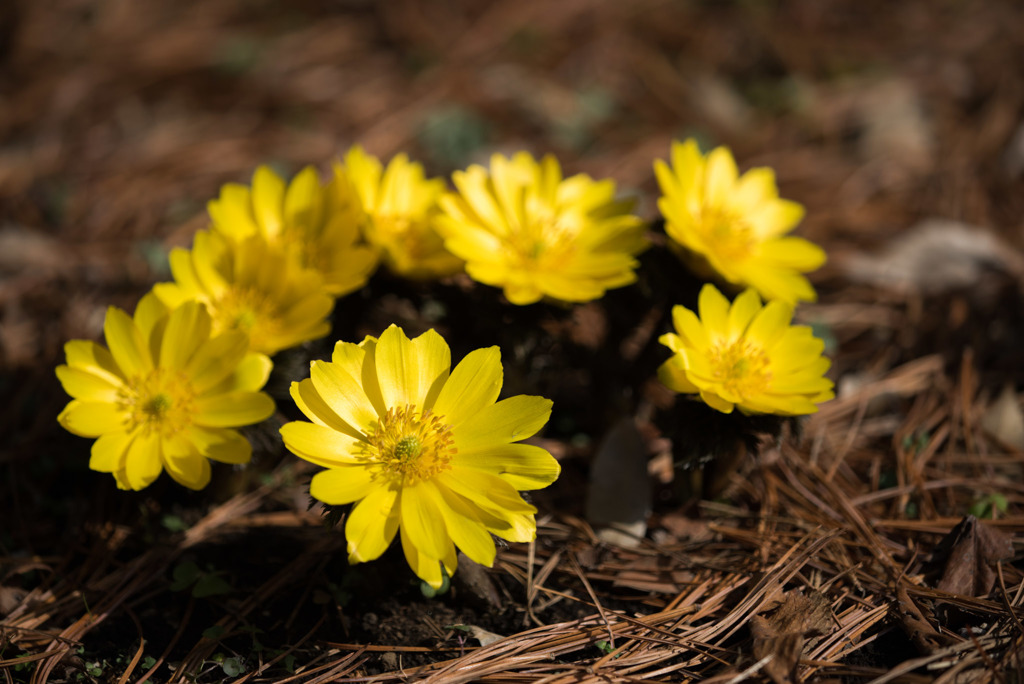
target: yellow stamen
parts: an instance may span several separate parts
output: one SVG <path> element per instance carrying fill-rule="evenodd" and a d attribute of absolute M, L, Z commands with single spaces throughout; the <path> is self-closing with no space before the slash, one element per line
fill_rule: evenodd
<path fill-rule="evenodd" d="M 403 486 L 410 486 L 433 477 L 451 468 L 450 461 L 456 452 L 450 427 L 442 422 L 442 418 L 433 414 L 429 411 L 419 414 L 415 406 L 408 405 L 401 408 L 391 408 L 380 418 L 364 449 L 364 454 L 368 459 L 381 465 L 380 474 Z"/>
<path fill-rule="evenodd" d="M 121 392 L 119 397 L 121 407 L 130 414 L 129 432 L 140 427 L 146 431 L 156 431 L 167 439 L 191 425 L 195 407 L 195 393 L 188 379 L 184 374 L 157 367 L 147 374 L 134 377 Z"/>
<path fill-rule="evenodd" d="M 702 207 L 697 223 L 701 232 L 709 244 L 713 246 L 714 251 L 724 259 L 731 261 L 738 261 L 748 258 L 754 250 L 758 242 L 749 223 L 740 216 L 725 209 L 714 207 Z"/>
<path fill-rule="evenodd" d="M 744 399 L 763 393 L 769 387 L 772 375 L 770 369 L 770 359 L 763 349 L 745 340 L 739 340 L 728 345 L 713 347 L 710 351 L 710 358 L 712 374 L 716 381 L 720 382 L 725 390 L 734 395 Z"/>

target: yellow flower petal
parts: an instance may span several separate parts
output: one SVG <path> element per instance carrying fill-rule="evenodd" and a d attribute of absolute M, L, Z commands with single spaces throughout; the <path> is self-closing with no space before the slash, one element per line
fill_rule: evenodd
<path fill-rule="evenodd" d="M 114 360 L 117 365 L 126 376 L 134 375 L 147 372 L 154 367 L 146 342 L 132 319 L 123 311 L 114 307 L 109 307 L 105 319 L 104 332 L 107 343 Z"/>
<path fill-rule="evenodd" d="M 460 451 L 453 460 L 456 467 L 475 468 L 498 475 L 517 490 L 531 490 L 544 488 L 553 483 L 560 474 L 560 465 L 547 451 L 537 446 L 522 444 L 508 444 L 489 448 L 466 451 Z"/>
<path fill-rule="evenodd" d="M 373 428 L 378 418 L 377 412 L 363 391 L 359 376 L 354 377 L 347 372 L 352 367 L 319 361 L 314 361 L 311 366 L 311 381 L 320 397 L 340 419 L 353 428 L 348 434 L 364 434 Z"/>
<path fill-rule="evenodd" d="M 238 239 L 243 239 L 257 233 L 257 229 L 252 212 L 252 198 L 249 188 L 235 183 L 223 185 L 219 199 L 208 202 L 207 209 L 215 225 L 226 234 Z"/>
<path fill-rule="evenodd" d="M 493 564 L 496 552 L 494 542 L 471 505 L 453 492 L 443 487 L 438 487 L 433 495 L 439 498 L 436 507 L 443 518 L 447 533 L 458 548 L 475 562 L 490 568 Z"/>
<path fill-rule="evenodd" d="M 228 464 L 244 464 L 250 462 L 251 458 L 252 448 L 248 440 L 235 430 L 223 428 L 207 428 L 193 425 L 188 428 L 187 433 L 190 442 L 204 458 Z"/>
<path fill-rule="evenodd" d="M 731 413 L 735 407 L 734 403 L 724 399 L 714 392 L 705 391 L 701 391 L 700 394 L 701 399 L 707 404 L 713 408 L 723 413 Z"/>
<path fill-rule="evenodd" d="M 106 433 L 125 430 L 129 422 L 129 417 L 127 412 L 112 403 L 100 401 L 88 401 L 75 399 L 69 403 L 59 415 L 58 420 L 63 427 L 74 434 L 85 437 L 98 437 Z"/>
<path fill-rule="evenodd" d="M 503 375 L 499 348 L 495 346 L 490 348 L 473 350 L 456 367 L 440 392 L 434 407 L 435 413 L 444 417 L 445 422 L 453 428 L 457 428 L 466 420 L 473 417 L 486 407 L 495 403 L 500 392 Z"/>
<path fill-rule="evenodd" d="M 505 518 L 506 513 L 536 513 L 536 508 L 525 502 L 513 486 L 497 475 L 485 471 L 468 468 L 456 468 L 441 474 L 437 479 L 438 484 L 449 488 L 475 504 L 497 516 Z"/>
<path fill-rule="evenodd" d="M 768 303 L 755 317 L 747 330 L 747 338 L 766 350 L 772 350 L 788 328 L 793 314 L 791 307 L 780 301 L 774 301 Z"/>
<path fill-rule="evenodd" d="M 695 313 L 679 305 L 673 307 L 672 312 L 673 322 L 678 332 L 679 342 L 687 347 L 692 347 L 701 351 L 707 350 L 710 345 L 710 338 L 705 327 Z"/>
<path fill-rule="evenodd" d="M 195 404 L 194 424 L 207 427 L 231 427 L 259 422 L 268 418 L 274 413 L 275 407 L 273 400 L 267 394 L 243 391 L 235 391 L 219 395 L 200 398 Z"/>
<path fill-rule="evenodd" d="M 123 384 L 119 381 L 115 384 L 109 374 L 101 371 L 102 375 L 80 368 L 61 365 L 56 368 L 56 374 L 64 389 L 71 397 L 88 401 L 103 402 L 116 402 L 118 398 L 118 390 Z"/>
<path fill-rule="evenodd" d="M 160 367 L 175 370 L 184 369 L 201 344 L 209 338 L 211 327 L 211 319 L 204 305 L 193 300 L 178 307 L 170 313 L 164 335 L 174 342 L 161 345 L 159 361 Z M 223 360 L 224 365 L 235 365 L 237 359 Z"/>
<path fill-rule="evenodd" d="M 340 372 L 345 373 L 361 384 L 362 392 L 370 403 L 373 410 L 377 415 L 383 415 L 387 410 L 380 389 L 376 368 L 375 354 L 377 339 L 372 337 L 368 336 L 359 344 L 338 341 L 334 348 L 331 361 Z"/>
<path fill-rule="evenodd" d="M 468 451 L 496 446 L 531 437 L 545 424 L 550 416 L 552 405 L 551 401 L 543 397 L 523 395 L 517 395 L 483 408 L 476 415 L 471 423 L 464 423 L 454 432 L 456 448 L 460 451 Z"/>
<path fill-rule="evenodd" d="M 438 495 L 434 483 L 430 481 L 423 481 L 416 485 L 402 488 L 400 505 L 402 528 L 418 549 L 428 556 L 438 560 L 447 555 L 451 542 L 442 525 L 438 525 L 438 521 L 443 519 L 437 504 Z"/>
<path fill-rule="evenodd" d="M 100 436 L 92 445 L 89 468 L 95 471 L 105 473 L 112 473 L 125 468 L 128 448 L 135 434 L 125 431 L 108 433 Z"/>
<path fill-rule="evenodd" d="M 443 577 L 441 569 L 442 564 L 440 560 L 429 557 L 417 548 L 404 528 L 401 528 L 401 543 L 406 560 L 414 574 L 437 591 L 443 586 Z"/>
<path fill-rule="evenodd" d="M 353 466 L 361 462 L 356 456 L 366 447 L 365 441 L 357 439 L 326 426 L 302 421 L 295 421 L 286 424 L 279 429 L 286 447 L 300 457 L 315 464 L 330 468 L 341 467 Z"/>
<path fill-rule="evenodd" d="M 153 482 L 162 473 L 163 465 L 161 455 L 161 437 L 157 432 L 143 430 L 138 432 L 128 448 L 126 456 L 125 471 L 126 480 L 130 488 L 137 491 L 143 489 Z"/>
<path fill-rule="evenodd" d="M 311 380 L 307 378 L 299 382 L 292 382 L 290 389 L 290 395 L 302 413 L 315 423 L 324 425 L 355 438 L 363 437 L 361 432 L 341 419 L 317 391 Z"/>
<path fill-rule="evenodd" d="M 254 174 L 252 185 L 252 206 L 255 217 L 265 235 L 276 236 L 282 232 L 282 208 L 284 204 L 285 186 L 284 181 L 267 166 L 259 166 Z"/>
<path fill-rule="evenodd" d="M 708 333 L 709 337 L 713 341 L 717 338 L 725 337 L 728 329 L 728 313 L 730 306 L 728 301 L 713 285 L 705 284 L 700 291 L 698 305 L 699 317 Z"/>
<path fill-rule="evenodd" d="M 313 478 L 310 487 L 310 495 L 319 500 L 330 505 L 342 505 L 351 503 L 367 496 L 371 490 L 380 488 L 374 483 L 374 475 L 372 470 L 362 465 L 344 466 L 334 465 L 331 470 L 326 470 L 316 474 Z"/>
<path fill-rule="evenodd" d="M 239 372 L 239 365 L 246 354 L 249 344 L 247 335 L 237 331 L 228 331 L 199 345 L 194 354 L 188 360 L 184 370 L 187 375 L 192 378 L 193 387 L 196 392 L 203 393 L 217 386 L 234 373 Z M 248 389 L 255 391 L 262 388 L 262 384 L 252 387 L 256 383 L 253 374 L 262 374 L 264 369 L 263 356 L 253 354 L 246 372 L 250 374 L 248 378 L 250 387 L 238 386 L 243 383 L 232 383 L 232 387 L 224 389 Z M 264 363 L 269 364 L 269 359 Z"/>
<path fill-rule="evenodd" d="M 80 369 L 105 378 L 112 384 L 124 383 L 125 378 L 109 351 L 95 342 L 84 340 L 73 340 L 66 343 L 64 348 L 68 366 Z"/>
<path fill-rule="evenodd" d="M 736 339 L 745 335 L 747 329 L 757 313 L 761 310 L 761 302 L 755 290 L 747 289 L 738 296 L 730 308 L 728 314 L 727 335 L 729 339 Z"/>
<path fill-rule="evenodd" d="M 384 404 L 389 407 L 422 406 L 429 392 L 434 391 L 435 383 L 443 383 L 447 375 L 447 365 L 442 368 L 443 356 L 447 356 L 447 344 L 436 344 L 437 333 L 431 330 L 424 334 L 428 339 L 426 345 L 413 345 L 402 329 L 392 324 L 381 336 L 376 346 L 375 359 L 380 388 Z M 420 348 L 425 352 L 421 359 Z"/>
<path fill-rule="evenodd" d="M 348 543 L 349 563 L 365 562 L 376 559 L 387 549 L 394 537 L 399 526 L 400 509 L 397 505 L 399 490 L 389 487 L 376 487 L 354 506 L 346 521 L 345 532 Z"/>
<path fill-rule="evenodd" d="M 144 295 L 137 305 L 133 315 L 133 319 L 141 334 L 143 339 L 152 342 L 154 334 L 158 326 L 166 325 L 167 316 L 170 311 L 167 304 L 161 301 L 152 290 Z M 151 358 L 159 358 L 156 348 L 151 347 Z M 163 335 L 162 330 L 159 335 Z"/>
<path fill-rule="evenodd" d="M 699 388 L 690 381 L 687 375 L 684 359 L 674 356 L 659 367 L 657 374 L 660 382 L 673 391 L 683 393 L 699 393 Z"/>

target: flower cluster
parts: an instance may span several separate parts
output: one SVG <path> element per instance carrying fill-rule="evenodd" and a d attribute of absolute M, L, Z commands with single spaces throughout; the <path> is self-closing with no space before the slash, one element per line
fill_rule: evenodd
<path fill-rule="evenodd" d="M 171 282 L 159 283 L 139 301 L 133 316 L 111 306 L 103 326 L 107 347 L 85 340 L 70 341 L 57 376 L 72 399 L 57 420 L 73 434 L 95 439 L 89 467 L 114 476 L 118 488 L 140 490 L 165 471 L 186 488 L 201 489 L 211 480 L 211 461 L 242 465 L 250 460 L 252 448 L 237 428 L 266 420 L 276 407 L 262 390 L 272 367 L 271 355 L 328 334 L 335 300 L 361 289 L 381 265 L 396 277 L 426 281 L 465 273 L 479 283 L 500 289 L 509 304 L 588 302 L 639 280 L 640 256 L 651 247 L 647 224 L 633 213 L 633 200 L 619 198 L 614 181 L 580 174 L 564 177 L 557 159 L 521 152 L 453 173 L 451 188 L 402 154 L 385 164 L 355 146 L 336 163 L 325 181 L 309 166 L 287 181 L 265 165 L 256 169 L 250 186 L 228 183 L 208 205 L 210 227 L 197 233 L 191 246 L 170 251 Z M 291 384 L 291 397 L 309 420 L 290 422 L 280 430 L 285 447 L 299 457 L 326 469 L 312 477 L 310 493 L 329 506 L 353 505 L 345 523 L 350 562 L 377 559 L 398 535 L 412 571 L 435 589 L 457 568 L 457 548 L 479 564 L 492 565 L 495 555 L 494 536 L 521 543 L 536 536 L 535 510 L 518 492 L 549 486 L 561 472 L 557 461 L 541 447 L 520 443 L 543 428 L 552 410 L 549 399 L 520 395 L 499 400 L 504 375 L 498 347 L 476 349 L 452 369 L 449 346 L 433 329 L 411 340 L 393 324 L 377 338 L 337 343 L 330 361 L 313 361 L 309 378 Z M 825 262 L 822 249 L 789 233 L 803 217 L 802 206 L 779 198 L 772 170 L 755 168 L 740 177 L 731 153 L 723 147 L 703 156 L 692 140 L 672 146 L 670 166 L 659 159 L 654 165 L 669 246 L 684 262 L 732 286 L 748 288 L 731 303 L 710 283 L 700 292 L 698 314 L 678 305 L 672 310 L 675 330 L 659 339 L 673 354 L 658 370 L 661 381 L 676 392 L 695 395 L 718 411 L 791 415 L 809 414 L 833 395 L 822 344 L 807 327 L 791 325 L 795 303 L 816 298 L 806 274 Z"/>

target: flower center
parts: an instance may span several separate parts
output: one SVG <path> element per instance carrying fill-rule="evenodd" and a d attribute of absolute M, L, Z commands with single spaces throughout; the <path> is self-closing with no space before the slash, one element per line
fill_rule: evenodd
<path fill-rule="evenodd" d="M 704 207 L 701 211 L 699 218 L 699 225 L 705 238 L 722 258 L 728 260 L 743 260 L 750 256 L 757 243 L 752 227 L 738 215 L 725 209 L 713 207 Z"/>
<path fill-rule="evenodd" d="M 172 436 L 191 425 L 195 407 L 195 393 L 190 383 L 183 373 L 157 368 L 148 373 L 133 378 L 121 393 L 120 399 L 121 407 L 130 413 L 129 432 L 139 428 L 148 432 L 155 431 L 165 438 Z"/>
<path fill-rule="evenodd" d="M 420 414 L 414 406 L 408 405 L 401 408 L 391 408 L 380 418 L 364 449 L 364 454 L 368 459 L 381 465 L 380 475 L 401 486 L 411 486 L 421 481 L 429 479 L 451 468 L 450 461 L 456 452 L 450 427 L 442 422 L 442 418 L 427 411 Z"/>
<path fill-rule="evenodd" d="M 213 317 L 213 335 L 228 331 L 237 330 L 250 334 L 250 349 L 261 349 L 267 335 L 272 332 L 268 327 L 276 318 L 273 303 L 266 293 L 243 287 L 230 287 L 210 306 Z"/>
<path fill-rule="evenodd" d="M 569 213 L 557 213 L 546 207 L 536 205 L 527 209 L 525 223 L 513 229 L 510 241 L 524 266 L 536 265 L 543 259 L 546 268 L 552 266 L 552 261 L 562 259 L 573 251 L 577 237 L 581 231 L 583 222 L 582 217 Z"/>
<path fill-rule="evenodd" d="M 769 358 L 763 349 L 745 340 L 741 339 L 727 345 L 712 347 L 710 356 L 712 375 L 729 393 L 746 399 L 767 391 L 772 377 Z"/>

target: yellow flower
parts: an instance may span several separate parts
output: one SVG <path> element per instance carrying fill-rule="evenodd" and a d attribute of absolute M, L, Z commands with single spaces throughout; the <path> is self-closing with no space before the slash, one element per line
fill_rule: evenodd
<path fill-rule="evenodd" d="M 803 207 L 797 203 L 779 198 L 773 171 L 769 168 L 755 168 L 740 176 L 731 153 L 726 147 L 715 148 L 704 158 L 693 139 L 682 143 L 674 141 L 671 152 L 672 169 L 662 160 L 655 160 L 654 169 L 663 195 L 657 204 L 666 220 L 666 231 L 677 251 L 680 246 L 705 260 L 710 267 L 731 284 L 754 287 L 765 299 L 777 299 L 793 305 L 799 300 L 814 301 L 817 296 L 809 281 L 800 274 L 818 269 L 826 260 L 824 251 L 809 241 L 795 237 L 785 237 L 803 217 Z"/>
<path fill-rule="evenodd" d="M 615 184 L 612 180 L 595 181 L 583 173 L 564 180 L 557 160 L 549 154 L 539 163 L 527 152 L 519 152 L 510 159 L 498 154 L 492 156 L 489 170 L 476 164 L 452 176 L 460 194 L 448 194 L 440 201 L 445 214 L 438 223 L 449 250 L 466 260 L 466 271 L 475 281 L 503 288 L 508 301 L 522 306 L 547 297 L 576 303 L 600 298 L 606 290 L 635 282 L 636 255 L 648 246 L 641 220 L 630 214 L 632 202 L 615 200 Z"/>
<path fill-rule="evenodd" d="M 87 340 L 72 340 L 65 345 L 67 364 L 56 367 L 56 374 L 72 400 L 57 418 L 63 427 L 76 435 L 94 438 L 89 468 L 113 474 L 120 489 L 144 489 L 166 469 L 174 480 L 191 489 L 202 489 L 210 479 L 209 459 L 234 465 L 250 461 L 251 445 L 235 428 L 265 420 L 275 411 L 272 399 L 260 391 L 268 377 L 272 364 L 266 356 L 250 353 L 245 333 L 232 332 L 211 336 L 211 318 L 202 304 L 189 301 L 171 312 L 150 292 L 139 303 L 133 317 L 113 306 L 108 309 L 103 330 L 109 349 Z"/>
<path fill-rule="evenodd" d="M 252 188 L 238 184 L 225 184 L 218 198 L 207 203 L 214 230 L 237 241 L 259 234 L 270 244 L 286 251 L 295 264 L 318 271 L 324 277 L 324 286 L 329 294 L 337 297 L 363 287 L 379 260 L 375 249 L 357 243 L 360 239 L 358 227 L 359 209 L 351 202 L 346 202 L 335 180 L 324 187 L 312 167 L 305 168 L 286 186 L 283 180 L 268 167 L 260 166 L 253 175 Z"/>
<path fill-rule="evenodd" d="M 712 408 L 729 414 L 737 406 L 743 413 L 767 413 L 785 415 L 809 414 L 817 411 L 817 404 L 833 398 L 833 383 L 824 376 L 830 365 L 829 360 L 821 356 L 825 344 L 806 326 L 791 326 L 793 311 L 791 306 L 781 301 L 772 301 L 763 307 L 754 289 L 745 290 L 732 304 L 711 284 L 702 287 L 699 298 L 699 317 L 681 305 L 673 307 L 673 319 L 676 332 L 663 335 L 658 340 L 674 353 L 659 369 L 659 378 L 670 389 L 683 393 L 697 393 Z"/>
<path fill-rule="evenodd" d="M 234 243 L 216 232 L 199 231 L 195 237 L 192 251 L 177 247 L 170 253 L 170 267 L 176 282 L 156 284 L 154 291 L 165 304 L 174 307 L 193 298 L 208 305 L 216 334 L 228 330 L 241 330 L 247 333 L 252 351 L 271 355 L 281 350 L 327 334 L 331 326 L 326 319 L 333 307 L 334 300 L 324 289 L 322 278 L 314 270 L 298 268 L 283 252 L 274 249 L 259 236 L 253 236 Z"/>
<path fill-rule="evenodd" d="M 313 476 L 311 496 L 333 506 L 357 502 L 348 517 L 345 528 L 351 564 L 376 559 L 387 549 L 399 529 L 406 560 L 417 575 L 437 589 L 442 585 L 442 563 L 449 575 L 456 570 L 456 546 L 477 563 L 491 566 L 496 553 L 491 534 L 513 541 L 530 541 L 536 537 L 535 508 L 523 500 L 517 490 L 541 489 L 556 480 L 561 468 L 548 452 L 540 447 L 513 443 L 535 434 L 548 420 L 552 402 L 542 397 L 519 395 L 497 402 L 503 376 L 498 347 L 473 350 L 450 372 L 450 350 L 443 338 L 432 329 L 411 341 L 400 328 L 392 325 L 377 339 L 368 336 L 360 344 L 337 342 L 331 362 L 315 361 L 311 366 L 311 378 L 292 384 L 292 398 L 311 422 L 288 422 L 281 430 L 286 447 L 304 460 L 329 468 Z"/>
<path fill-rule="evenodd" d="M 358 221 L 367 240 L 381 251 L 384 262 L 393 273 L 410 278 L 438 278 L 462 271 L 462 262 L 446 250 L 435 226 L 438 199 L 445 190 L 444 181 L 440 179 L 425 179 L 423 165 L 410 161 L 404 153 L 394 157 L 385 169 L 377 158 L 366 154 L 360 146 L 353 146 L 345 156 L 343 165 L 335 163 L 335 181 L 338 193 L 354 204 Z"/>

